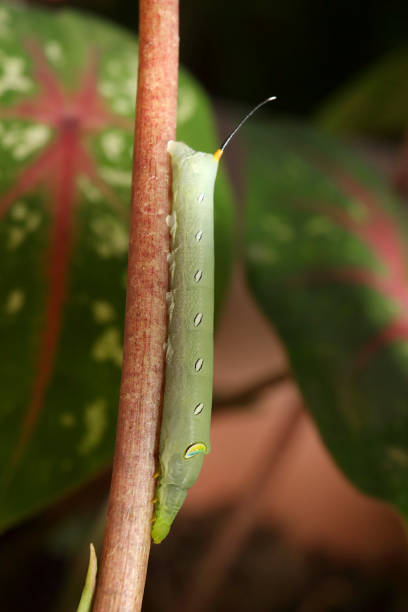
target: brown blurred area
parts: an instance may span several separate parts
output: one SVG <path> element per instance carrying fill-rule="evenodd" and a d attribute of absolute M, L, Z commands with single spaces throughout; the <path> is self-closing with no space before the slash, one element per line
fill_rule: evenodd
<path fill-rule="evenodd" d="M 152 585 L 163 582 L 163 571 L 167 572 L 166 602 L 173 602 L 167 609 L 230 610 L 298 610 L 302 612 L 353 610 L 408 610 L 408 542 L 402 520 L 396 511 L 384 502 L 365 497 L 344 477 L 329 455 L 290 375 L 287 357 L 278 338 L 253 301 L 245 285 L 243 274 L 238 270 L 235 274 L 221 318 L 216 338 L 214 394 L 214 413 L 211 438 L 211 452 L 206 459 L 199 479 L 189 493 L 169 542 L 153 549 L 146 594 L 146 609 L 157 609 L 158 592 L 152 601 Z M 172 562 L 176 555 L 183 558 L 176 569 Z"/>
<path fill-rule="evenodd" d="M 261 519 L 265 524 L 278 523 L 295 539 L 308 546 L 323 547 L 338 555 L 368 561 L 378 560 L 386 556 L 404 556 L 408 561 L 408 546 L 402 521 L 395 511 L 385 504 L 365 497 L 350 484 L 334 463 L 325 447 L 292 379 L 279 380 L 279 375 L 289 371 L 287 356 L 278 338 L 251 298 L 241 274 L 237 272 L 227 301 L 216 340 L 214 394 L 223 397 L 236 394 L 257 382 L 270 380 L 248 409 L 229 413 L 215 412 L 212 433 L 212 451 L 205 463 L 199 484 L 193 490 L 185 506 L 186 512 L 196 513 L 200 507 L 216 507 L 224 495 L 227 502 L 234 498 L 249 479 L 254 465 L 267 451 L 268 445 L 276 444 L 290 412 L 295 408 L 303 412 L 302 420 L 284 449 L 276 469 L 272 490 L 267 491 Z M 211 480 L 212 486 L 211 496 L 207 495 L 206 486 Z M 215 491 L 217 476 L 221 487 Z M 232 475 L 224 480 L 224 473 Z"/>

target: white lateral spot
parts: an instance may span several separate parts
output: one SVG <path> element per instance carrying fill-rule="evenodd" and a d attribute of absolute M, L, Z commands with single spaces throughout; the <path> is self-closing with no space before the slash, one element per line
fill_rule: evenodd
<path fill-rule="evenodd" d="M 174 354 L 174 349 L 173 351 L 172 345 L 170 339 L 168 339 L 166 349 L 166 362 L 169 363 L 170 363 Z"/>
<path fill-rule="evenodd" d="M 169 228 L 171 228 L 173 225 L 175 221 L 175 218 L 173 214 L 171 214 L 166 216 L 166 223 Z"/>
<path fill-rule="evenodd" d="M 175 303 L 173 297 L 170 302 L 169 300 L 168 303 L 168 314 L 169 324 L 171 321 L 174 313 Z"/>
<path fill-rule="evenodd" d="M 196 232 L 195 236 L 195 240 L 198 242 L 200 241 L 203 235 L 203 232 L 200 230 Z"/>
<path fill-rule="evenodd" d="M 200 325 L 203 319 L 203 314 L 201 313 L 197 313 L 194 318 L 194 326 L 197 327 Z"/>
<path fill-rule="evenodd" d="M 198 372 L 201 370 L 204 362 L 205 361 L 201 358 L 199 358 L 195 363 L 195 371 Z"/>
<path fill-rule="evenodd" d="M 170 230 L 170 235 L 172 239 L 172 243 L 173 242 L 176 236 L 177 228 L 177 218 L 176 211 L 175 211 L 170 214 L 172 215 L 167 215 L 166 220 L 167 226 Z"/>
<path fill-rule="evenodd" d="M 175 260 L 173 260 L 169 267 L 170 277 L 172 283 L 174 279 L 175 270 L 176 268 L 176 264 Z"/>
<path fill-rule="evenodd" d="M 197 201 L 200 205 L 203 202 L 205 195 L 204 193 L 200 193 L 197 198 Z"/>
<path fill-rule="evenodd" d="M 200 269 L 195 272 L 194 277 L 195 281 L 197 282 L 201 281 L 203 274 L 201 269 Z"/>
<path fill-rule="evenodd" d="M 176 235 L 177 229 L 177 216 L 175 210 L 168 218 L 171 224 L 170 226 L 169 224 L 170 230 L 170 235 L 173 240 L 174 240 Z"/>
<path fill-rule="evenodd" d="M 201 402 L 197 404 L 194 409 L 194 415 L 200 415 L 203 410 L 204 406 L 205 405 Z"/>
<path fill-rule="evenodd" d="M 21 309 L 24 304 L 25 300 L 25 296 L 24 292 L 20 289 L 15 289 L 10 292 L 7 298 L 5 306 L 5 311 L 9 314 L 15 314 Z"/>

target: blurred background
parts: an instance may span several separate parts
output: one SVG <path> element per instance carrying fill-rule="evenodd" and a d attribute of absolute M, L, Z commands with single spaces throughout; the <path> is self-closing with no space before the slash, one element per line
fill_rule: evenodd
<path fill-rule="evenodd" d="M 223 100 L 250 105 L 272 93 L 279 95 L 279 112 L 289 112 L 301 116 L 310 115 L 332 94 L 337 92 L 339 87 L 388 54 L 408 44 L 406 28 L 408 5 L 402 0 L 392 0 L 388 3 L 363 1 L 358 2 L 293 0 L 272 3 L 266 0 L 254 0 L 250 6 L 242 0 L 231 2 L 216 3 L 205 0 L 199 3 L 180 1 L 180 61 L 205 87 L 214 100 Z M 47 6 L 74 7 L 108 18 L 133 32 L 137 32 L 138 24 L 137 6 L 123 0 L 90 1 L 74 2 L 32 2 L 33 5 Z"/>
<path fill-rule="evenodd" d="M 251 296 L 238 261 L 220 315 L 216 341 L 212 450 L 169 539 L 162 545 L 152 549 L 143 610 L 202 610 L 331 612 L 390 611 L 408 611 L 408 548 L 405 527 L 395 508 L 360 493 L 335 465 L 304 405 L 300 391 L 292 379 L 286 348 Z M 264 118 L 292 117 L 342 135 L 389 179 L 392 189 L 405 199 L 408 183 L 404 137 L 408 114 L 408 3 L 404 0 L 369 2 L 287 0 L 281 3 L 264 0 L 191 3 L 181 0 L 180 61 L 205 88 L 215 106 L 220 140 L 244 111 L 271 93 L 279 100 L 264 111 Z M 100 553 L 110 469 L 105 470 L 87 486 L 1 536 L 0 581 L 1 611 L 35 610 L 64 612 L 75 608 L 87 564 L 87 541 L 94 540 Z M 82 1 L 78 2 L 29 2 L 49 9 L 74 8 L 107 19 L 136 34 L 138 8 L 125 0 Z M 245 146 L 239 141 L 227 160 L 238 210 L 245 197 L 241 173 Z"/>

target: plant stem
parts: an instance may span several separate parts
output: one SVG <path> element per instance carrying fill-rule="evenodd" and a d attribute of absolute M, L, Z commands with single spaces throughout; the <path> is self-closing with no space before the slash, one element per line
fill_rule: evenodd
<path fill-rule="evenodd" d="M 166 339 L 167 310 L 165 297 L 168 280 L 168 270 L 166 256 L 168 252 L 168 229 L 165 222 L 169 209 L 170 168 L 167 151 L 167 141 L 175 138 L 176 127 L 178 60 L 178 0 L 139 0 L 139 62 L 133 176 L 123 363 L 114 464 L 100 574 L 93 612 L 135 612 L 141 609 L 150 544 L 150 535 L 154 488 L 155 454 L 157 446 L 164 371 L 164 343 Z"/>

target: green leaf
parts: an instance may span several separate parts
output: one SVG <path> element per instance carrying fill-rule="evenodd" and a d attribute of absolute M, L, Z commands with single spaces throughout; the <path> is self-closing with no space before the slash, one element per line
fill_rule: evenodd
<path fill-rule="evenodd" d="M 92 543 L 90 545 L 90 555 L 88 568 L 85 582 L 80 601 L 76 612 L 88 612 L 90 611 L 96 583 L 97 567 L 97 559 L 94 547 Z"/>
<path fill-rule="evenodd" d="M 309 408 L 331 453 L 347 475 L 366 492 L 392 502 L 408 517 L 408 258 L 408 218 L 405 208 L 395 197 L 384 179 L 342 143 L 300 126 L 267 124 L 247 128 L 250 159 L 248 168 L 246 261 L 250 284 L 257 301 L 278 331 L 286 346 L 294 374 Z"/>
<path fill-rule="evenodd" d="M 408 82 L 406 77 L 408 69 L 408 48 L 403 48 L 392 53 L 355 78 L 333 94 L 323 105 L 316 115 L 318 125 L 331 131 L 353 133 L 363 133 L 380 136 L 392 136 L 399 135 L 407 128 Z"/>
<path fill-rule="evenodd" d="M 0 482 L 0 530 L 54 501 L 107 466 L 112 457 L 121 370 L 133 132 L 137 60 L 137 44 L 133 36 L 107 23 L 69 11 L 49 12 L 2 5 L 0 9 L 0 332 L 1 341 L 0 452 L 2 471 Z M 195 81 L 182 70 L 180 80 L 178 137 L 195 147 L 214 152 L 218 144 L 208 99 Z M 232 238 L 231 199 L 227 180 L 220 176 L 216 212 L 217 303 L 226 284 L 230 266 Z"/>

